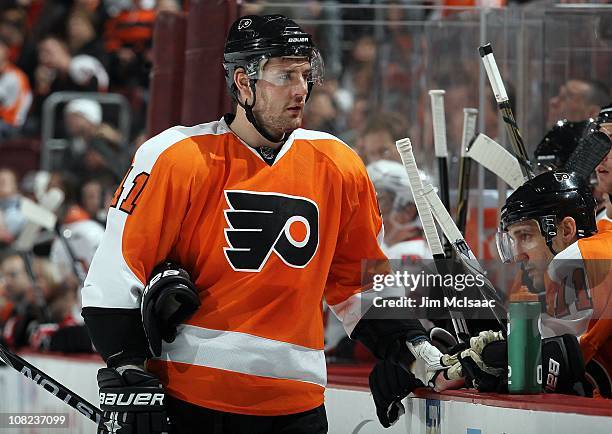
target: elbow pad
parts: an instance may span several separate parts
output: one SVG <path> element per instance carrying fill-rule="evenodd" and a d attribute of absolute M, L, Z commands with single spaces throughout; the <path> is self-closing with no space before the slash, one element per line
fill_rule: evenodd
<path fill-rule="evenodd" d="M 186 320 L 198 309 L 201 304 L 198 292 L 188 273 L 176 264 L 169 262 L 163 262 L 154 269 L 152 276 L 144 290 L 141 305 L 142 322 L 151 352 L 155 357 L 161 354 L 162 339 L 167 342 L 173 342 L 177 333 L 177 326 Z"/>

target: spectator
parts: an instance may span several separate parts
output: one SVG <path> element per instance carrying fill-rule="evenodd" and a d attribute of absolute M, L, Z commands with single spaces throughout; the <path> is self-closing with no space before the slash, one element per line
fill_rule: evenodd
<path fill-rule="evenodd" d="M 371 95 L 375 86 L 374 82 L 376 67 L 377 46 L 373 37 L 368 35 L 363 35 L 354 44 L 348 66 L 345 70 L 341 82 L 342 87 L 353 93 L 357 97 L 367 97 Z"/>
<path fill-rule="evenodd" d="M 359 97 L 351 101 L 351 106 L 346 118 L 346 124 L 347 130 L 340 135 L 340 138 L 347 143 L 353 143 L 357 144 L 363 127 L 367 120 L 368 113 L 371 108 L 366 97 Z M 351 94 L 343 89 L 341 91 L 345 94 Z"/>
<path fill-rule="evenodd" d="M 118 87 L 123 88 L 131 85 L 135 85 L 147 87 L 149 78 L 150 54 L 156 10 L 142 7 L 142 1 L 136 1 L 137 5 L 131 9 L 121 10 L 118 14 L 107 21 L 104 33 L 104 43 L 106 51 L 110 54 L 110 72 L 113 84 Z"/>
<path fill-rule="evenodd" d="M 370 118 L 367 122 L 358 140 L 358 151 L 366 165 L 379 160 L 383 159 L 399 161 L 400 157 L 394 142 L 400 138 L 396 132 L 397 125 L 397 120 L 390 114 L 379 114 Z"/>
<path fill-rule="evenodd" d="M 78 311 L 76 293 L 61 285 L 58 271 L 48 259 L 34 256 L 31 263 L 32 276 L 29 276 L 23 256 L 16 252 L 10 250 L 4 252 L 0 259 L 0 273 L 4 279 L 7 293 L 14 307 L 2 331 L 3 338 L 9 345 L 15 348 L 26 346 L 39 350 L 53 350 L 67 352 L 83 352 L 92 350 L 85 326 L 78 322 L 74 313 Z"/>
<path fill-rule="evenodd" d="M 553 125 L 557 120 L 566 119 L 571 122 L 576 122 L 596 117 L 602 107 L 610 101 L 610 91 L 607 85 L 598 81 L 575 79 L 570 79 L 559 88 L 559 93 L 548 101 L 548 118 L 547 125 Z"/>
<path fill-rule="evenodd" d="M 0 168 L 0 241 L 7 244 L 13 241 L 21 231 L 25 223 L 25 219 L 21 213 L 20 209 L 21 205 L 21 196 L 18 190 L 17 183 L 17 176 L 13 170 L 8 168 Z"/>
<path fill-rule="evenodd" d="M 0 37 L 0 138 L 6 137 L 15 134 L 23 124 L 32 102 L 32 95 L 28 78 L 26 74 L 9 61 L 9 53 L 10 47 L 8 41 Z"/>
<path fill-rule="evenodd" d="M 406 172 L 402 164 L 396 161 L 378 160 L 367 165 L 368 174 L 376 190 L 379 207 L 385 228 L 383 242 L 380 246 L 389 259 L 412 260 L 416 259 L 431 258 L 429 248 L 424 238 L 422 229 Z"/>
<path fill-rule="evenodd" d="M 0 15 L 0 39 L 4 39 L 8 47 L 9 51 L 8 58 L 10 62 L 17 64 L 20 58 L 25 39 L 26 28 L 24 11 L 15 7 L 4 9 Z"/>
<path fill-rule="evenodd" d="M 109 84 L 109 79 L 106 71 L 100 61 L 90 55 L 82 55 L 72 56 L 65 41 L 56 37 L 50 36 L 43 39 L 38 46 L 38 65 L 35 71 L 35 114 L 40 116 L 43 99 L 53 92 L 66 90 L 79 91 L 92 91 L 105 92 Z"/>
<path fill-rule="evenodd" d="M 64 109 L 64 118 L 65 128 L 70 139 L 70 144 L 64 151 L 62 168 L 78 178 L 81 183 L 86 177 L 98 176 L 119 181 L 126 168 L 120 148 L 121 138 L 119 133 L 108 125 L 102 122 L 102 106 L 94 100 L 80 98 L 70 101 Z"/>
<path fill-rule="evenodd" d="M 106 214 L 114 192 L 116 185 L 109 186 L 104 184 L 102 180 L 93 178 L 84 182 L 80 188 L 80 191 L 77 198 L 79 206 L 87 213 L 88 217 L 104 226 L 106 221 Z"/>
<path fill-rule="evenodd" d="M 337 118 L 338 110 L 332 96 L 326 92 L 314 92 L 306 109 L 307 128 L 327 132 L 333 134 L 337 134 L 338 132 Z"/>
<path fill-rule="evenodd" d="M 66 24 L 66 28 L 67 40 L 70 51 L 73 56 L 82 55 L 88 55 L 94 57 L 99 60 L 103 65 L 107 64 L 106 54 L 103 47 L 101 39 L 97 37 L 95 26 L 90 14 L 83 10 L 78 8 L 72 10 L 68 16 Z"/>

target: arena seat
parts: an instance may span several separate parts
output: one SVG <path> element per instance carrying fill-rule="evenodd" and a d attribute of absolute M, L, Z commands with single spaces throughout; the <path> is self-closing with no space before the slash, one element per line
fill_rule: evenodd
<path fill-rule="evenodd" d="M 40 150 L 41 142 L 39 138 L 14 138 L 0 141 L 0 167 L 8 167 L 14 170 L 20 179 L 28 172 L 34 170 L 38 170 L 40 166 Z"/>

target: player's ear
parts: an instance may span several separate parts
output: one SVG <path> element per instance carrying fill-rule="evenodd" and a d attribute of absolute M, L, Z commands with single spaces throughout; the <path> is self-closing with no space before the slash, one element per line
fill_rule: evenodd
<path fill-rule="evenodd" d="M 577 231 L 575 219 L 567 215 L 560 223 L 559 226 L 559 233 L 564 243 L 568 245 L 574 242 L 576 238 Z"/>
<path fill-rule="evenodd" d="M 243 102 L 252 102 L 252 92 L 250 86 L 249 79 L 244 69 L 240 68 L 236 68 L 234 72 L 234 84 L 236 85 L 238 92 L 238 98 Z"/>

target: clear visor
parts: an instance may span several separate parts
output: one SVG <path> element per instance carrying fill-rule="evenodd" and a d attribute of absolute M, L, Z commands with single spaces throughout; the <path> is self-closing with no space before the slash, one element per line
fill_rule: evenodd
<path fill-rule="evenodd" d="M 291 56 L 271 59 L 264 57 L 256 61 L 247 68 L 247 75 L 252 79 L 263 80 L 277 86 L 282 86 L 295 85 L 304 82 L 308 84 L 319 85 L 323 85 L 324 66 L 322 57 L 317 49 L 313 49 L 311 53 L 310 57 Z"/>
<path fill-rule="evenodd" d="M 502 231 L 498 230 L 495 237 L 496 241 L 497 250 L 501 260 L 504 263 L 509 263 L 513 262 L 515 257 L 516 247 L 514 241 L 507 232 Z"/>
<path fill-rule="evenodd" d="M 501 260 L 505 263 L 516 262 L 520 255 L 527 254 L 535 249 L 540 248 L 544 240 L 540 232 L 538 223 L 534 220 L 526 220 L 511 226 L 507 232 L 500 230 L 496 233 L 496 245 Z"/>

